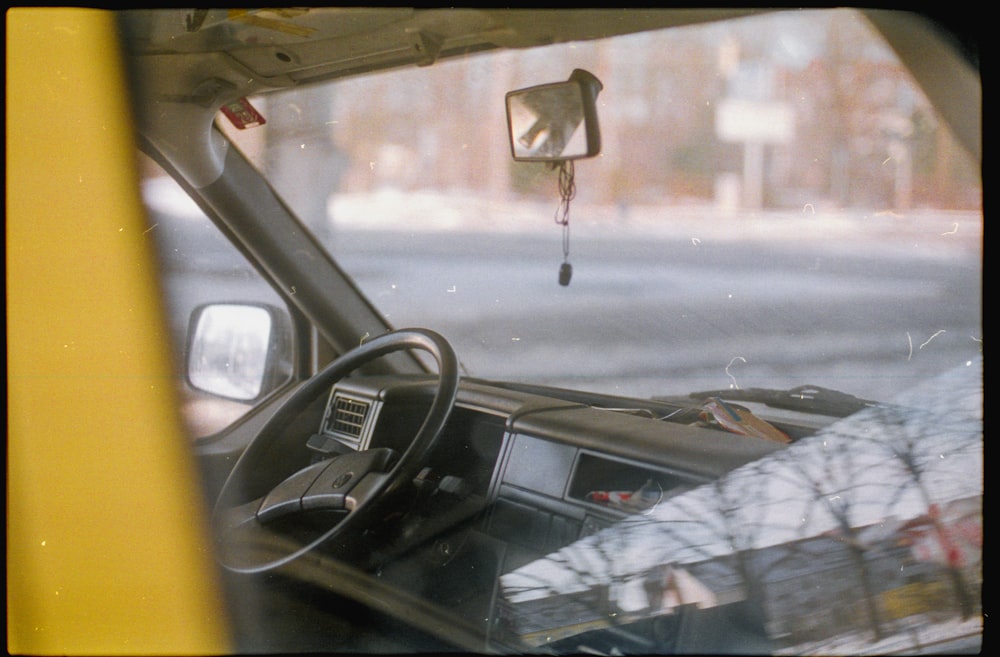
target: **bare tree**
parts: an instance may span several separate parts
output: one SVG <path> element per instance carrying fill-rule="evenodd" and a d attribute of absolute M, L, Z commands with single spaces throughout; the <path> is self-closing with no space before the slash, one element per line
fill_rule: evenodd
<path fill-rule="evenodd" d="M 896 428 L 886 440 L 878 443 L 887 452 L 905 475 L 905 484 L 894 492 L 893 502 L 915 492 L 919 497 L 946 556 L 945 568 L 962 618 L 967 620 L 974 612 L 974 601 L 962 570 L 961 556 L 951 547 L 947 532 L 937 511 L 944 500 L 936 499 L 930 477 L 944 470 L 949 471 L 949 479 L 975 476 L 963 467 L 970 462 L 961 456 L 978 454 L 982 451 L 981 427 L 975 426 L 975 420 L 958 413 L 944 414 L 925 409 L 890 406 L 877 409 L 881 423 Z"/>
<path fill-rule="evenodd" d="M 779 476 L 791 486 L 809 496 L 805 514 L 825 516 L 832 520 L 837 534 L 847 547 L 857 573 L 871 629 L 876 641 L 884 637 L 883 621 L 877 603 L 877 593 L 865 555 L 868 545 L 861 537 L 860 530 L 869 514 L 861 511 L 865 508 L 876 509 L 883 503 L 872 496 L 872 485 L 858 485 L 871 480 L 865 473 L 874 474 L 885 469 L 883 464 L 870 456 L 871 452 L 858 446 L 865 439 L 849 434 L 825 435 L 824 449 L 792 450 L 781 455 L 786 467 Z M 890 494 L 898 484 L 887 477 L 882 484 L 882 495 Z M 803 526 L 811 525 L 810 519 L 804 519 Z"/>

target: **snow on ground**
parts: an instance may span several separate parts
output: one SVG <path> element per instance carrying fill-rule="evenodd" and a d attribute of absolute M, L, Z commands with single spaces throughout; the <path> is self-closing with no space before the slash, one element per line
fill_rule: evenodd
<path fill-rule="evenodd" d="M 570 221 L 576 236 L 602 238 L 639 232 L 654 237 L 679 237 L 697 243 L 707 241 L 790 241 L 824 239 L 842 239 L 857 245 L 869 244 L 883 249 L 887 243 L 912 251 L 912 247 L 930 242 L 942 254 L 955 248 L 980 250 L 983 236 L 982 212 L 937 210 L 879 211 L 818 209 L 808 205 L 799 210 L 731 210 L 707 202 L 681 205 L 607 205 L 572 202 L 570 208 Z M 554 230 L 555 215 L 560 201 L 554 192 L 551 202 L 515 198 L 494 199 L 458 192 L 447 194 L 423 190 L 408 192 L 390 188 L 364 193 L 332 195 L 327 207 L 334 230 L 406 230 L 417 232 L 456 230 L 534 233 Z"/>
<path fill-rule="evenodd" d="M 819 641 L 796 644 L 776 651 L 776 655 L 835 655 L 948 654 L 979 654 L 982 644 L 983 619 L 980 615 L 967 620 L 955 619 L 944 621 L 935 621 L 929 618 L 913 618 L 913 623 L 904 631 L 896 633 L 877 642 L 872 642 L 870 633 L 845 634 Z"/>

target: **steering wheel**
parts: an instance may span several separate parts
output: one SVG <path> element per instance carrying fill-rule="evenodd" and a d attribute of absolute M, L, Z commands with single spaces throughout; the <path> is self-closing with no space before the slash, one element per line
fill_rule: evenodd
<path fill-rule="evenodd" d="M 451 346 L 438 332 L 410 328 L 383 334 L 343 354 L 293 392 L 259 430 L 235 464 L 220 493 L 212 515 L 212 524 L 216 532 L 217 556 L 222 566 L 233 572 L 260 573 L 278 568 L 326 544 L 347 538 L 354 529 L 362 527 L 379 499 L 389 498 L 413 481 L 438 440 L 454 405 L 459 381 L 457 359 Z M 385 448 L 346 453 L 302 468 L 273 487 L 266 494 L 247 501 L 241 501 L 251 483 L 274 469 L 275 455 L 302 448 L 304 441 L 300 435 L 286 431 L 287 425 L 331 386 L 368 362 L 391 353 L 414 348 L 430 353 L 437 360 L 438 376 L 434 399 L 415 437 L 397 460 L 395 451 Z M 335 511 L 333 525 L 303 545 L 282 539 L 267 527 L 272 521 L 310 511 Z M 266 546 L 269 556 L 277 550 L 281 555 L 265 560 L 248 559 L 247 554 Z"/>

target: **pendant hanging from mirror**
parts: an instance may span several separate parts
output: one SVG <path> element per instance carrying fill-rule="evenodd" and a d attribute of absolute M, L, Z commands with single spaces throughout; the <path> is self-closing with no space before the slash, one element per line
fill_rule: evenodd
<path fill-rule="evenodd" d="M 558 181 L 560 196 L 560 203 L 555 214 L 555 222 L 562 227 L 562 240 L 564 260 L 559 269 L 558 281 L 561 286 L 568 286 L 572 276 L 572 265 L 568 262 L 569 248 L 569 208 L 571 200 L 575 197 L 576 192 L 574 172 L 574 164 L 572 160 L 562 160 L 559 164 L 559 174 Z"/>

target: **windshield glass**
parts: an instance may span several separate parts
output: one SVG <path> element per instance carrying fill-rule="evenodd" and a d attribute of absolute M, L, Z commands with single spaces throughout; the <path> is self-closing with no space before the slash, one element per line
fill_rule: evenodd
<path fill-rule="evenodd" d="M 883 400 L 981 351 L 982 191 L 977 165 L 962 151 L 888 48 L 859 14 L 838 10 L 748 18 L 741 21 L 467 58 L 249 99 L 267 120 L 261 127 L 237 131 L 222 118 L 220 124 L 394 327 L 431 326 L 452 341 L 466 372 L 473 376 L 645 397 L 721 388 L 788 388 L 809 383 Z M 604 84 L 597 101 L 602 141 L 600 156 L 575 162 L 575 195 L 562 215 L 559 171 L 542 163 L 512 161 L 506 130 L 505 92 L 566 79 L 575 68 L 590 71 Z M 568 286 L 558 280 L 564 262 L 573 267 Z"/>

